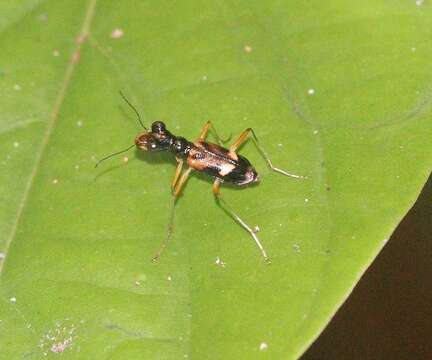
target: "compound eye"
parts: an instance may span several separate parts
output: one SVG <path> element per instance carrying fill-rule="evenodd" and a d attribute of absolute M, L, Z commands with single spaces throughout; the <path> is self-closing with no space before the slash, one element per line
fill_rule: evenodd
<path fill-rule="evenodd" d="M 164 123 L 160 121 L 157 121 L 152 124 L 152 132 L 155 133 L 164 133 L 166 129 L 165 125 Z"/>

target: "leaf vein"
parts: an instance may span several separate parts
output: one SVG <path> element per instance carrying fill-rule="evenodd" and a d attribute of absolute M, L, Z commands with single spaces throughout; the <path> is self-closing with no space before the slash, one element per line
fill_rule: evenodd
<path fill-rule="evenodd" d="M 60 109 L 63 103 L 73 75 L 77 66 L 82 47 L 89 33 L 91 23 L 93 19 L 97 0 L 90 0 L 87 9 L 86 9 L 84 21 L 79 33 L 79 38 L 82 41 L 78 41 L 70 59 L 57 97 L 54 104 L 41 145 L 37 153 L 34 165 L 31 172 L 18 208 L 15 221 L 13 224 L 10 234 L 7 238 L 3 252 L 6 256 L 0 263 L 0 279 L 3 273 L 3 269 L 7 258 L 7 254 L 12 242 L 16 235 L 19 224 L 35 178 L 41 163 L 42 158 L 53 130 L 56 122 L 59 116 Z"/>

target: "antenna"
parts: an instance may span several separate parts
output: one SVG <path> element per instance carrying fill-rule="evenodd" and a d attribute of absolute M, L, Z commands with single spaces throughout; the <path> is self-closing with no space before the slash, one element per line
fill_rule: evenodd
<path fill-rule="evenodd" d="M 123 153 L 128 151 L 134 147 L 135 147 L 135 144 L 134 144 L 129 147 L 128 148 L 121 151 L 116 152 L 105 157 L 100 160 L 95 164 L 95 168 L 96 168 L 100 165 L 99 164 L 108 159 L 119 154 Z"/>
<path fill-rule="evenodd" d="M 149 130 L 144 126 L 144 125 L 140 116 L 140 115 L 137 110 L 126 97 L 123 93 L 122 91 L 119 91 L 120 94 L 124 100 L 133 110 L 136 114 L 139 122 L 142 127 L 147 131 Z"/>

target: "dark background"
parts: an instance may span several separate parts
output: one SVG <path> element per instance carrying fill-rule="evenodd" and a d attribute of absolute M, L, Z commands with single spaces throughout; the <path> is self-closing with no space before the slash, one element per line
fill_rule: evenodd
<path fill-rule="evenodd" d="M 423 360 L 432 359 L 432 181 L 431 176 L 416 203 L 396 229 L 390 240 L 364 275 L 346 302 L 339 310 L 323 333 L 303 356 L 301 360 L 329 359 L 336 360 L 342 359 L 357 360 L 381 359 L 388 360 Z"/>

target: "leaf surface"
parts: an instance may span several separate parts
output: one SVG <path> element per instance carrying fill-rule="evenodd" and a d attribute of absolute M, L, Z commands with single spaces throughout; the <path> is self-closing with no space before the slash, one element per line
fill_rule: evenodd
<path fill-rule="evenodd" d="M 0 5 L 1 48 L 0 71 L 2 113 L 0 117 L 0 245 L 3 256 L 0 275 L 0 342 L 4 359 L 39 358 L 43 355 L 78 359 L 219 359 L 298 358 L 325 326 L 415 200 L 432 167 L 431 82 L 431 5 L 408 2 L 278 1 L 103 2 L 78 0 L 62 2 L 28 0 Z M 162 118 L 173 133 L 195 140 L 205 121 L 212 120 L 222 138 L 236 138 L 243 129 L 253 127 L 275 165 L 291 172 L 309 176 L 305 181 L 293 180 L 270 171 L 251 141 L 240 152 L 253 162 L 262 177 L 259 185 L 241 189 L 222 187 L 225 198 L 251 226 L 259 225 L 259 235 L 273 261 L 266 266 L 250 236 L 214 204 L 210 179 L 193 174 L 176 209 L 174 236 L 158 264 L 150 262 L 165 234 L 171 205 L 170 182 L 176 161 L 168 154 L 142 154 L 131 152 L 94 169 L 95 160 L 130 145 L 139 129 L 133 113 L 117 94 L 121 88 L 138 108 L 146 124 Z"/>

